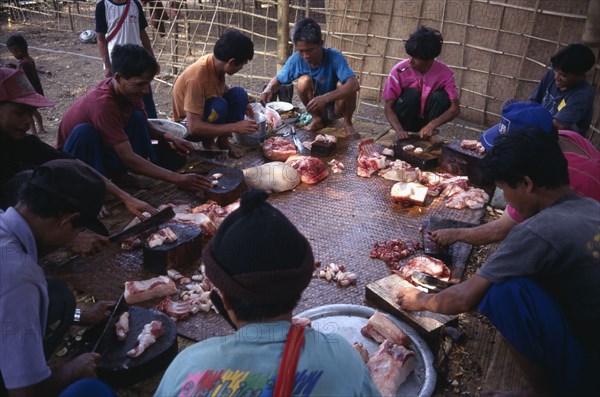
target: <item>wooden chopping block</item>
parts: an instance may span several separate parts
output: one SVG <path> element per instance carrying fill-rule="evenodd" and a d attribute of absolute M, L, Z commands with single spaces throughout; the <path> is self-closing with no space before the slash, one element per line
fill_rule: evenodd
<path fill-rule="evenodd" d="M 380 307 L 385 311 L 400 318 L 411 326 L 425 338 L 434 351 L 437 351 L 442 335 L 441 333 L 444 326 L 458 326 L 458 317 L 454 315 L 447 315 L 435 313 L 427 311 L 411 312 L 405 311 L 398 306 L 396 295 L 400 287 L 415 287 L 395 273 L 388 276 L 370 283 L 366 287 L 366 299 L 370 301 L 376 306 Z"/>
<path fill-rule="evenodd" d="M 221 174 L 221 178 L 215 179 L 218 183 L 204 192 L 204 197 L 208 200 L 212 200 L 221 206 L 225 206 L 232 203 L 241 197 L 241 196 L 248 188 L 245 182 L 243 171 L 237 168 L 223 167 L 217 167 L 210 171 L 207 176 L 210 178 L 217 174 Z"/>
<path fill-rule="evenodd" d="M 150 271 L 157 274 L 166 274 L 168 269 L 175 269 L 196 260 L 200 258 L 202 250 L 201 240 L 202 234 L 202 230 L 198 227 L 187 225 L 177 222 L 170 222 L 162 225 L 161 228 L 169 227 L 178 237 L 176 241 L 151 248 L 148 245 L 147 239 L 151 233 L 144 238 L 143 255 L 143 265 Z"/>
<path fill-rule="evenodd" d="M 496 187 L 494 184 L 485 184 L 483 176 L 478 169 L 479 162 L 485 155 L 460 147 L 460 141 L 456 140 L 443 145 L 439 161 L 441 168 L 446 172 L 456 175 L 464 175 L 468 177 L 469 183 L 481 188 L 492 198 Z"/>

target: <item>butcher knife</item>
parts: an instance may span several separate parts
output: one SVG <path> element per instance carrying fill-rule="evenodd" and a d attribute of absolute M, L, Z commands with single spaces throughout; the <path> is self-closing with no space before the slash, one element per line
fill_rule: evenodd
<path fill-rule="evenodd" d="M 117 242 L 132 236 L 143 232 L 153 228 L 172 219 L 175 215 L 172 207 L 167 207 L 156 214 L 144 220 L 137 224 L 118 233 L 112 235 L 108 238 L 110 242 Z"/>
<path fill-rule="evenodd" d="M 124 294 L 121 294 L 116 303 L 113 310 L 110 315 L 104 327 L 102 332 L 96 342 L 91 352 L 97 352 L 102 353 L 97 350 L 101 347 L 102 342 L 106 339 L 106 335 L 110 332 L 117 332 L 113 329 L 117 320 L 116 316 L 123 312 L 123 308 L 126 308 L 124 297 Z"/>
<path fill-rule="evenodd" d="M 291 127 L 291 131 L 294 143 L 297 149 L 299 155 L 300 154 L 304 154 L 306 153 L 306 149 L 303 145 L 300 139 L 297 134 L 296 129 L 296 127 L 292 125 Z"/>
<path fill-rule="evenodd" d="M 424 287 L 433 292 L 438 292 L 453 285 L 453 284 L 447 282 L 437 278 L 428 274 L 417 271 L 414 271 L 411 276 L 412 281 L 423 287 Z"/>

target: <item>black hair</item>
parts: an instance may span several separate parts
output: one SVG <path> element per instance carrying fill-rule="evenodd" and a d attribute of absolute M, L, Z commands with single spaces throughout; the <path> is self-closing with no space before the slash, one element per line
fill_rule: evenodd
<path fill-rule="evenodd" d="M 323 40 L 320 26 L 314 19 L 310 18 L 303 18 L 295 22 L 292 32 L 292 41 L 295 43 L 299 41 L 304 42 L 308 44 L 321 44 Z"/>
<path fill-rule="evenodd" d="M 279 302 L 275 304 L 259 304 L 248 302 L 247 300 L 236 298 L 228 297 L 227 298 L 238 320 L 248 322 L 259 322 L 285 314 L 292 311 L 297 305 L 300 299 L 300 296 L 292 300 Z"/>
<path fill-rule="evenodd" d="M 81 212 L 63 198 L 58 197 L 44 189 L 32 184 L 28 182 L 20 193 L 19 198 L 19 204 L 25 205 L 32 213 L 42 218 L 50 218 L 73 213 Z M 84 217 L 81 216 L 71 221 L 74 228 L 84 227 L 85 221 Z"/>
<path fill-rule="evenodd" d="M 594 53 L 587 45 L 579 43 L 571 44 L 563 48 L 551 57 L 551 61 L 552 67 L 566 73 L 570 73 L 580 75 L 584 74 L 592 68 L 596 61 Z"/>
<path fill-rule="evenodd" d="M 530 127 L 512 131 L 496 140 L 496 144 L 484 158 L 479 162 L 479 169 L 484 177 L 486 183 L 503 182 L 514 188 L 528 176 L 532 181 L 535 187 L 553 189 L 569 184 L 568 165 L 555 134 L 546 132 L 537 128 Z"/>
<path fill-rule="evenodd" d="M 230 59 L 234 59 L 234 64 L 238 66 L 245 62 L 253 59 L 254 51 L 254 46 L 251 39 L 238 30 L 234 29 L 227 29 L 219 38 L 216 43 L 213 52 L 216 59 L 227 63 Z"/>
<path fill-rule="evenodd" d="M 13 35 L 8 38 L 6 45 L 8 47 L 16 47 L 22 50 L 27 50 L 28 48 L 28 44 L 25 38 L 21 35 Z"/>
<path fill-rule="evenodd" d="M 112 74 L 118 73 L 126 79 L 136 76 L 141 76 L 149 71 L 154 76 L 158 71 L 158 64 L 155 58 L 144 48 L 140 46 L 131 44 L 124 45 L 115 45 L 111 53 L 112 60 L 111 64 Z"/>
<path fill-rule="evenodd" d="M 411 57 L 423 60 L 430 60 L 439 56 L 441 52 L 443 42 L 443 38 L 440 32 L 436 29 L 420 26 L 416 31 L 411 34 L 405 44 L 405 51 Z"/>

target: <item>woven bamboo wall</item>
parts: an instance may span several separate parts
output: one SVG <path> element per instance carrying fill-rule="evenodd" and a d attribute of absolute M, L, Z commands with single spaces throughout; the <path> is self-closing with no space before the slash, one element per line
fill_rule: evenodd
<path fill-rule="evenodd" d="M 290 0 L 290 23 L 307 14 L 319 21 L 326 36 L 324 45 L 342 50 L 359 77 L 361 86 L 358 116 L 384 123 L 380 94 L 390 68 L 405 57 L 404 40 L 420 24 L 440 29 L 446 41 L 440 59 L 454 70 L 461 97 L 461 118 L 481 126 L 497 122 L 501 104 L 507 97 L 526 98 L 547 67 L 551 55 L 568 43 L 581 41 L 587 14 L 589 0 Z M 276 71 L 277 17 L 277 0 L 186 0 L 188 1 L 162 1 L 169 17 L 165 22 L 165 33 L 163 37 L 152 27 L 148 28 L 155 52 L 163 70 L 155 90 L 169 90 L 177 74 L 200 56 L 210 51 L 220 33 L 227 27 L 237 27 L 252 37 L 256 54 L 254 60 L 230 80 L 234 84 L 241 84 L 257 94 Z M 22 22 L 50 29 L 76 33 L 94 27 L 94 1 L 82 2 L 50 0 L 42 1 L 4 0 L 2 13 Z M 591 136 L 600 146 L 600 100 L 597 94 Z M 588 78 L 600 93 L 600 63 L 589 73 Z M 162 3 L 151 2 L 144 7 L 148 19 L 153 9 Z"/>

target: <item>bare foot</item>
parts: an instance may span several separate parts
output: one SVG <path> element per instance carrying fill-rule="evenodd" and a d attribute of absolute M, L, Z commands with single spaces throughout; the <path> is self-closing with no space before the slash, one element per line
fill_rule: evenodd
<path fill-rule="evenodd" d="M 217 145 L 219 149 L 223 149 L 228 150 L 228 154 L 233 158 L 237 159 L 243 157 L 246 153 L 246 151 L 242 148 L 236 146 L 231 143 L 228 138 L 223 138 L 225 139 L 218 138 L 217 141 Z"/>
<path fill-rule="evenodd" d="M 344 125 L 344 129 L 347 137 L 355 139 L 360 138 L 360 134 L 354 129 L 353 125 L 349 124 L 351 125 Z"/>
<path fill-rule="evenodd" d="M 311 122 L 307 125 L 305 129 L 310 131 L 314 132 L 323 128 L 324 128 L 324 124 L 321 119 L 322 118 L 318 117 L 313 116 L 313 118 Z"/>

